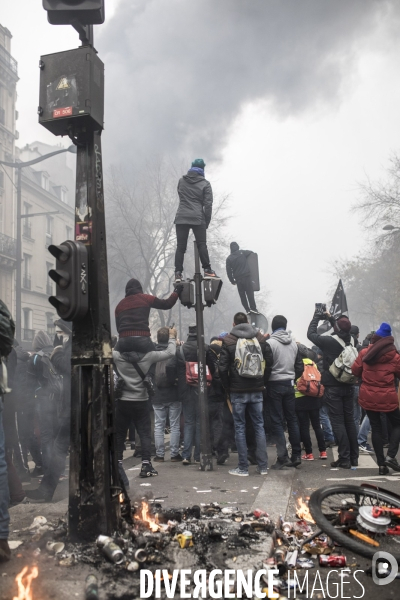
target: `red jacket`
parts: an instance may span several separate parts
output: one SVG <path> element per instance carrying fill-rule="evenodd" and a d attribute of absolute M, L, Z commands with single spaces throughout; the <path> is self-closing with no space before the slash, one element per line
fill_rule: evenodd
<path fill-rule="evenodd" d="M 364 409 L 379 412 L 389 412 L 394 410 L 399 407 L 398 395 L 395 386 L 395 377 L 400 378 L 400 356 L 394 347 L 392 337 L 388 338 L 382 338 L 375 343 L 361 351 L 352 367 L 352 371 L 355 376 L 362 379 L 359 395 L 359 403 Z M 372 359 L 370 358 L 372 353 L 376 354 Z"/>

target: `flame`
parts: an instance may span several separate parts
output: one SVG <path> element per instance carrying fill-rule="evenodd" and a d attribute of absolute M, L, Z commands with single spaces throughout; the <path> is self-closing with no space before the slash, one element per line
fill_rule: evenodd
<path fill-rule="evenodd" d="M 297 509 L 296 513 L 298 518 L 302 519 L 310 523 L 315 523 L 315 522 L 311 515 L 308 505 L 304 502 L 302 497 L 299 497 L 297 501 Z"/>
<path fill-rule="evenodd" d="M 160 530 L 160 526 L 159 526 L 157 518 L 150 514 L 150 510 L 148 502 L 143 501 L 140 508 L 138 512 L 134 514 L 134 519 L 141 522 L 145 523 L 152 532 L 156 532 Z"/>
<path fill-rule="evenodd" d="M 18 586 L 18 596 L 14 596 L 13 600 L 33 600 L 31 589 L 32 580 L 38 577 L 38 569 L 35 565 L 32 569 L 30 573 L 28 573 L 29 567 L 25 566 L 21 572 L 16 576 L 15 580 Z"/>
<path fill-rule="evenodd" d="M 119 502 L 121 505 L 124 501 L 124 495 L 125 494 L 121 493 L 119 495 Z"/>

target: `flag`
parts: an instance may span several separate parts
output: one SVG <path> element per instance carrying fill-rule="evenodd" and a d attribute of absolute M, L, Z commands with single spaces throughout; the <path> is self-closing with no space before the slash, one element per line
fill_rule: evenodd
<path fill-rule="evenodd" d="M 329 311 L 330 314 L 336 319 L 343 315 L 348 316 L 348 309 L 346 297 L 341 279 L 340 278 L 337 288 L 333 297 Z M 329 332 L 332 328 L 330 321 L 324 321 L 324 323 L 318 327 L 317 331 L 319 335 L 323 335 Z"/>

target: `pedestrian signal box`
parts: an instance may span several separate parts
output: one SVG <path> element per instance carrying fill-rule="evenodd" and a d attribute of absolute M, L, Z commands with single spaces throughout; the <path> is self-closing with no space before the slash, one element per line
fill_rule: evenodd
<path fill-rule="evenodd" d="M 49 301 L 57 311 L 59 317 L 67 321 L 73 321 L 84 317 L 87 313 L 89 308 L 88 279 L 87 267 L 88 265 L 88 255 L 86 246 L 81 242 L 69 240 L 58 246 L 54 245 L 50 245 L 48 249 L 51 254 L 56 258 L 56 269 L 49 270 L 49 276 L 56 284 L 56 295 L 49 297 Z"/>
<path fill-rule="evenodd" d="M 207 306 L 210 307 L 217 302 L 222 286 L 222 280 L 218 278 L 208 278 L 203 280 L 203 286 L 204 300 Z"/>
<path fill-rule="evenodd" d="M 39 123 L 55 135 L 73 135 L 102 130 L 104 123 L 104 65 L 92 47 L 84 46 L 73 50 L 42 56 L 39 65 L 41 70 L 40 77 L 40 94 L 38 111 Z"/>
<path fill-rule="evenodd" d="M 184 281 L 182 283 L 183 289 L 180 295 L 180 300 L 183 306 L 190 308 L 195 305 L 195 287 L 193 281 Z"/>

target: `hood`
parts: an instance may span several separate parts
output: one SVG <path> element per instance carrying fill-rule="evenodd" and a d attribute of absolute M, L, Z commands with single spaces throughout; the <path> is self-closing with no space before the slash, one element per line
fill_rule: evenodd
<path fill-rule="evenodd" d="M 239 246 L 236 242 L 232 242 L 230 245 L 230 249 L 231 253 L 233 253 L 239 250 Z"/>
<path fill-rule="evenodd" d="M 393 353 L 397 352 L 394 344 L 394 340 L 393 336 L 388 336 L 383 338 L 377 337 L 379 338 L 374 340 L 375 336 L 374 335 L 373 342 L 369 347 L 367 351 L 363 357 L 363 362 L 370 364 L 374 364 L 378 362 L 390 362 L 393 357 Z"/>
<path fill-rule="evenodd" d="M 132 352 L 119 353 L 123 360 L 124 360 L 129 363 L 137 362 L 135 363 L 137 363 L 141 361 L 146 354 L 147 353 L 142 353 L 134 351 L 130 351 Z"/>
<path fill-rule="evenodd" d="M 37 352 L 44 349 L 44 348 L 53 347 L 52 342 L 48 334 L 42 330 L 38 331 L 34 338 L 32 345 L 33 351 Z"/>
<path fill-rule="evenodd" d="M 278 330 L 271 335 L 271 339 L 275 339 L 281 343 L 285 345 L 286 345 L 290 344 L 293 340 L 291 333 L 291 331 L 282 330 Z"/>
<path fill-rule="evenodd" d="M 242 323 L 244 324 L 235 325 L 231 331 L 231 334 L 238 338 L 249 339 L 256 337 L 257 333 L 257 332 L 251 324 L 247 323 Z"/>
<path fill-rule="evenodd" d="M 168 343 L 157 343 L 155 347 L 157 351 L 161 351 L 165 350 L 168 346 Z"/>
<path fill-rule="evenodd" d="M 137 279 L 133 278 L 131 279 L 130 279 L 126 285 L 125 292 L 126 296 L 134 295 L 139 293 L 143 293 L 143 291 L 142 287 L 140 283 Z"/>
<path fill-rule="evenodd" d="M 195 184 L 199 182 L 204 180 L 204 176 L 200 175 L 198 172 L 189 170 L 187 174 L 183 176 L 183 179 L 187 182 L 185 183 Z"/>

